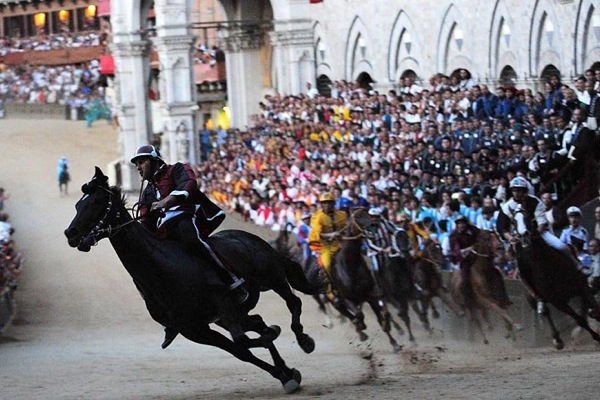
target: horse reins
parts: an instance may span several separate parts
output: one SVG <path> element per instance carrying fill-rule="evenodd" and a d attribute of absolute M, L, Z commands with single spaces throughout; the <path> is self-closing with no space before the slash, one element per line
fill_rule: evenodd
<path fill-rule="evenodd" d="M 105 228 L 101 228 L 109 214 L 112 209 L 113 203 L 113 198 L 114 194 L 111 190 L 101 186 L 98 187 L 103 190 L 109 194 L 109 198 L 106 210 L 104 215 L 98 222 L 90 231 L 86 236 L 87 237 L 91 236 L 94 240 L 93 246 L 97 245 L 98 243 L 97 237 L 101 235 L 106 235 L 106 237 L 110 238 L 116 234 L 124 227 L 132 223 L 141 219 L 141 215 L 131 220 L 119 225 L 114 227 L 109 225 Z M 117 220 L 120 217 L 120 213 L 121 212 L 117 211 L 116 216 Z"/>

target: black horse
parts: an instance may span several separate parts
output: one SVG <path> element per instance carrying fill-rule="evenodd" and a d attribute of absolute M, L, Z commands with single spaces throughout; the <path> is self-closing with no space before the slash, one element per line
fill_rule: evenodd
<path fill-rule="evenodd" d="M 537 303 L 536 297 L 547 303 L 552 305 L 557 309 L 573 318 L 579 326 L 587 330 L 596 341 L 600 342 L 600 335 L 589 326 L 586 316 L 588 308 L 592 310 L 589 316 L 600 321 L 600 307 L 595 299 L 584 274 L 577 270 L 574 260 L 567 258 L 564 254 L 548 245 L 537 231 L 528 232 L 521 217 L 523 213 L 518 213 L 516 218 L 521 236 L 519 240 L 513 245 L 516 255 L 520 276 L 526 287 L 534 293 L 528 295 L 529 303 L 535 311 Z M 550 310 L 546 307 L 542 312 L 551 327 L 555 348 L 559 350 L 564 348 L 564 343 L 551 317 Z M 577 313 L 568 302 L 575 298 L 580 298 L 582 302 L 582 313 Z"/>
<path fill-rule="evenodd" d="M 299 371 L 287 367 L 273 343 L 281 331 L 277 326 L 268 327 L 260 315 L 247 315 L 256 304 L 261 290 L 273 290 L 284 299 L 292 315 L 292 327 L 301 348 L 308 353 L 314 350 L 314 340 L 304 333 L 300 322 L 301 300 L 292 293 L 289 285 L 306 294 L 313 294 L 317 288 L 305 278 L 299 264 L 279 253 L 261 238 L 246 232 L 235 230 L 221 231 L 208 239 L 226 258 L 236 274 L 246 280 L 251 298 L 241 305 L 233 304 L 228 289 L 213 276 L 210 256 L 205 259 L 192 254 L 176 241 L 160 240 L 129 215 L 119 188 L 108 186 L 108 179 L 97 166 L 95 176 L 82 187 L 83 195 L 76 205 L 76 215 L 65 232 L 70 246 L 86 252 L 100 239 L 108 237 L 117 254 L 140 292 L 153 319 L 163 325 L 176 330 L 191 341 L 221 348 L 243 361 L 249 362 L 268 372 L 282 383 L 286 392 L 291 393 L 299 388 L 301 377 Z M 267 347 L 272 357 L 274 366 L 254 356 L 250 351 L 251 347 Z M 229 331 L 233 341 L 211 328 L 210 323 L 215 323 Z M 250 339 L 246 334 L 249 330 L 260 335 L 258 339 Z"/>
<path fill-rule="evenodd" d="M 365 341 L 368 337 L 364 331 L 366 328 L 362 306 L 365 302 L 369 304 L 374 312 L 382 329 L 388 337 L 390 343 L 396 352 L 402 350 L 390 333 L 391 316 L 387 309 L 383 294 L 380 288 L 376 283 L 361 250 L 364 237 L 364 227 L 370 223 L 370 218 L 365 208 L 358 208 L 351 213 L 348 225 L 335 234 L 342 234 L 342 243 L 341 247 L 332 260 L 330 275 L 332 286 L 337 293 L 341 301 L 332 305 L 341 313 L 353 322 L 361 340 Z"/>
<path fill-rule="evenodd" d="M 464 312 L 461 311 L 452 300 L 449 289 L 444 285 L 440 269 L 445 260 L 441 246 L 436 240 L 428 239 L 423 242 L 424 248 L 421 255 L 413 260 L 413 270 L 415 282 L 421 288 L 421 309 L 419 315 L 424 326 L 427 330 L 431 332 L 431 326 L 429 320 L 429 309 L 436 320 L 440 315 L 433 300 L 436 296 L 450 309 L 458 316 L 464 316 Z"/>
<path fill-rule="evenodd" d="M 412 304 L 414 310 L 420 315 L 420 311 L 415 303 L 420 297 L 415 289 L 412 267 L 409 261 L 409 253 L 410 245 L 407 233 L 403 230 L 398 230 L 394 235 L 393 239 L 392 252 L 386 254 L 382 253 L 377 256 L 379 261 L 379 267 L 377 272 L 375 272 L 376 279 L 382 290 L 386 301 L 394 307 L 397 311 L 399 316 L 403 321 L 408 331 L 410 341 L 414 343 L 415 339 L 412 331 L 409 313 L 409 304 Z M 403 333 L 402 329 L 396 325 L 394 320 L 391 321 L 399 332 Z M 366 229 L 373 229 L 376 227 L 372 225 Z"/>

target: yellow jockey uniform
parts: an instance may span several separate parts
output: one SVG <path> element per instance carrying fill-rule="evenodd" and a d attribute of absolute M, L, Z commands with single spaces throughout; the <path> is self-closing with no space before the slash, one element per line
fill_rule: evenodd
<path fill-rule="evenodd" d="M 332 261 L 333 257 L 340 247 L 341 243 L 338 238 L 323 238 L 320 234 L 327 234 L 341 230 L 347 225 L 347 217 L 345 212 L 333 208 L 334 198 L 331 193 L 324 193 L 319 199 L 325 209 L 325 203 L 331 203 L 331 209 L 329 213 L 322 209 L 315 212 L 311 218 L 311 230 L 309 236 L 309 245 L 312 250 L 320 253 L 322 263 L 326 272 L 329 276 Z"/>
<path fill-rule="evenodd" d="M 419 249 L 420 242 L 429 238 L 430 234 L 427 230 L 420 227 L 416 224 L 410 221 L 408 215 L 404 213 L 400 213 L 397 217 L 397 225 L 404 230 L 405 230 L 409 239 L 412 251 L 413 251 L 415 256 L 420 257 L 422 252 Z M 418 239 L 421 238 L 421 241 Z"/>

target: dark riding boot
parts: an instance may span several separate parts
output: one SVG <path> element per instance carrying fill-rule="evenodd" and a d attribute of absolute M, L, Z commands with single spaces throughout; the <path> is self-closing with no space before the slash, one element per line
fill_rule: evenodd
<path fill-rule="evenodd" d="M 161 349 L 166 349 L 173 341 L 177 336 L 179 333 L 178 331 L 172 328 L 166 327 L 165 328 L 165 338 L 161 346 L 163 348 Z"/>

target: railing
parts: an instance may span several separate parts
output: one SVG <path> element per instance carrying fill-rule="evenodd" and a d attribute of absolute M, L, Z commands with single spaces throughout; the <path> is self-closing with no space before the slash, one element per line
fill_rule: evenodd
<path fill-rule="evenodd" d="M 4 56 L 0 57 L 0 61 L 8 65 L 22 64 L 37 65 L 59 65 L 76 64 L 90 61 L 95 59 L 99 59 L 102 54 L 103 50 L 102 46 L 92 46 L 90 47 L 72 47 L 63 49 L 49 50 L 45 51 L 33 50 L 9 53 Z"/>

